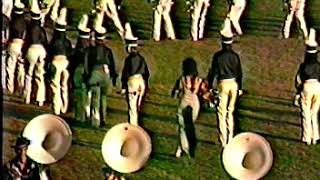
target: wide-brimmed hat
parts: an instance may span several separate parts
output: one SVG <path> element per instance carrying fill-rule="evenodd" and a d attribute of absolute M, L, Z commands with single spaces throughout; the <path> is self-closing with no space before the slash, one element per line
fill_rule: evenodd
<path fill-rule="evenodd" d="M 10 147 L 17 149 L 15 148 L 21 148 L 26 147 L 30 145 L 30 140 L 26 139 L 28 138 L 22 137 L 18 137 L 16 141 L 16 144 Z"/>
<path fill-rule="evenodd" d="M 311 28 L 309 34 L 309 35 L 306 41 L 305 40 L 306 47 L 306 51 L 309 53 L 315 53 L 317 52 L 317 48 L 318 44 L 316 40 L 316 30 L 313 28 Z"/>
<path fill-rule="evenodd" d="M 91 29 L 87 27 L 89 19 L 89 16 L 87 14 L 83 14 L 81 19 L 80 20 L 78 24 L 78 28 L 77 26 L 79 32 L 79 36 L 82 38 L 90 38 L 90 35 Z"/>
<path fill-rule="evenodd" d="M 15 0 L 14 5 L 13 12 L 16 14 L 23 14 L 24 13 L 23 8 L 24 10 L 25 6 L 20 0 Z"/>
<path fill-rule="evenodd" d="M 233 178 L 243 180 L 251 179 L 252 180 L 260 179 L 267 174 L 272 166 L 273 162 L 273 155 L 271 147 L 269 143 L 265 138 L 258 134 L 250 132 L 244 132 L 239 134 L 233 138 L 228 143 L 223 150 L 222 155 L 222 161 L 225 169 Z"/>
<path fill-rule="evenodd" d="M 60 12 L 59 16 L 55 22 L 55 29 L 59 31 L 66 31 L 67 21 L 67 8 L 63 7 L 60 11 Z"/>
<path fill-rule="evenodd" d="M 22 136 L 30 140 L 31 144 L 28 146 L 27 155 L 32 159 L 37 162 L 41 164 L 50 164 L 54 163 L 64 157 L 68 151 L 71 145 L 72 139 L 72 133 L 69 126 L 63 119 L 58 116 L 50 114 L 44 114 L 39 116 L 38 116 L 31 120 L 23 130 Z"/>
<path fill-rule="evenodd" d="M 105 29 L 102 25 L 104 16 L 104 12 L 100 12 L 102 13 L 98 13 L 97 12 L 96 17 L 93 23 L 93 27 L 95 31 L 95 35 L 96 39 L 105 39 L 107 35 L 106 33 L 107 33 L 106 27 Z"/>
<path fill-rule="evenodd" d="M 30 8 L 31 14 L 31 18 L 35 20 L 39 20 L 41 17 L 41 11 L 39 7 L 38 0 L 31 0 L 31 10 Z"/>
<path fill-rule="evenodd" d="M 231 25 L 231 21 L 230 18 L 227 17 L 224 22 L 222 29 L 220 30 L 221 42 L 225 44 L 232 44 L 233 42 L 233 34 Z"/>
<path fill-rule="evenodd" d="M 148 159 L 152 149 L 151 145 L 152 146 L 150 137 L 141 127 L 127 123 L 122 123 L 112 127 L 106 134 L 103 140 L 101 149 L 104 160 L 108 165 L 108 166 L 117 171 L 123 173 L 129 173 L 134 172 L 138 170 L 144 166 Z"/>

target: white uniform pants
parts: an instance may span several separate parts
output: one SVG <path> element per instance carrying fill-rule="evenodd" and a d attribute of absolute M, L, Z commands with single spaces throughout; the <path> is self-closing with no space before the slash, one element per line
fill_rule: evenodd
<path fill-rule="evenodd" d="M 2 52 L 2 56 L 1 54 L 2 58 L 2 60 L 1 64 L 2 62 L 1 71 L 1 78 L 2 82 L 1 80 L 2 86 L 2 90 L 5 90 L 6 88 L 6 65 L 5 67 L 7 56 L 7 51 L 3 49 Z"/>
<path fill-rule="evenodd" d="M 117 29 L 117 31 L 122 39 L 124 36 L 124 29 L 119 18 L 116 5 L 114 1 L 115 0 L 100 0 L 98 4 L 100 9 L 101 7 L 105 12 L 107 16 L 113 20 L 114 24 Z"/>
<path fill-rule="evenodd" d="M 179 126 L 180 140 L 180 144 L 178 147 L 178 149 L 182 148 L 182 149 L 185 153 L 189 154 L 190 146 L 189 140 L 187 134 L 187 133 L 191 133 L 190 132 L 186 132 L 186 119 L 185 121 L 183 112 L 184 111 L 186 107 L 190 106 L 192 110 L 192 122 L 193 124 L 195 122 L 198 117 L 198 116 L 200 109 L 200 103 L 198 98 L 196 94 L 192 94 L 191 96 L 186 96 L 182 97 L 182 98 L 179 105 L 177 114 Z M 192 123 L 191 122 L 187 121 L 188 123 Z M 190 126 L 192 125 L 187 125 Z"/>
<path fill-rule="evenodd" d="M 16 65 L 18 65 L 17 70 L 17 77 L 18 87 L 21 91 L 23 87 L 24 89 L 25 74 L 24 59 L 22 59 L 22 48 L 24 41 L 21 39 L 13 39 L 11 43 L 9 45 L 8 52 L 8 56 L 6 69 L 7 73 L 7 86 L 8 92 L 12 94 L 14 91 L 14 84 L 16 69 Z"/>
<path fill-rule="evenodd" d="M 233 138 L 234 134 L 234 115 L 233 115 L 235 108 L 236 101 L 238 96 L 238 87 L 237 83 L 233 80 L 224 80 L 219 82 L 218 86 L 219 94 L 219 103 L 217 109 L 217 111 L 220 135 L 220 140 L 223 146 L 224 146 Z"/>
<path fill-rule="evenodd" d="M 207 13 L 208 9 L 208 8 L 210 5 L 209 0 L 198 0 L 194 2 L 193 7 L 194 8 L 191 14 L 191 20 L 192 18 L 191 27 L 191 32 L 192 40 L 195 41 L 196 41 L 203 38 L 205 23 L 205 17 Z"/>
<path fill-rule="evenodd" d="M 320 139 L 319 136 L 319 127 L 318 120 L 319 122 L 318 116 L 320 105 L 320 83 L 318 82 L 312 82 L 310 83 L 306 82 L 303 87 L 303 91 L 301 93 L 301 105 L 302 113 L 301 111 L 302 121 L 302 141 L 307 143 L 310 144 L 312 140 L 315 141 Z"/>
<path fill-rule="evenodd" d="M 134 75 L 130 77 L 128 81 L 128 94 L 129 112 L 129 123 L 134 125 L 138 125 L 138 120 L 139 116 L 138 112 L 140 111 L 140 108 L 145 91 L 145 82 L 141 75 Z"/>
<path fill-rule="evenodd" d="M 167 37 L 171 39 L 176 39 L 174 30 L 172 22 L 170 17 L 170 13 L 171 7 L 173 3 L 171 0 L 160 0 L 159 3 L 154 11 L 154 24 L 153 37 L 155 41 L 159 41 L 160 39 L 161 25 L 162 17 L 163 17 L 165 25 L 165 30 L 167 34 Z"/>
<path fill-rule="evenodd" d="M 86 121 L 86 110 L 88 98 L 88 92 L 84 78 L 84 65 L 78 65 L 78 67 L 76 67 L 73 78 L 74 84 L 73 82 L 74 85 L 73 90 L 74 88 L 74 93 L 73 91 L 74 97 L 73 101 L 74 103 L 74 107 L 75 119 L 79 121 L 84 122 Z M 88 118 L 90 116 L 90 112 L 89 110 L 89 114 Z"/>
<path fill-rule="evenodd" d="M 243 34 L 241 27 L 239 22 L 242 14 L 246 6 L 246 0 L 234 0 L 234 5 L 232 5 L 230 11 L 227 16 L 229 17 L 233 26 L 238 34 L 241 35 Z"/>
<path fill-rule="evenodd" d="M 29 68 L 27 72 L 25 84 L 24 94 L 26 99 L 26 103 L 29 104 L 30 102 L 32 88 L 32 84 L 33 74 L 35 75 L 35 80 L 38 88 L 36 98 L 36 99 L 41 105 L 45 100 L 45 90 L 46 92 L 44 77 L 45 71 L 44 67 L 45 63 L 46 51 L 42 45 L 38 44 L 33 44 L 35 45 L 31 45 L 27 52 L 27 53 L 26 57 L 29 63 Z"/>
<path fill-rule="evenodd" d="M 52 65 L 55 69 L 54 77 L 53 78 L 50 85 L 52 89 L 53 95 L 53 105 L 54 113 L 59 116 L 60 112 L 65 113 L 67 112 L 68 104 L 69 103 L 68 98 L 68 85 L 69 73 L 67 69 L 69 62 L 66 56 L 62 55 L 58 55 L 53 57 Z"/>
<path fill-rule="evenodd" d="M 110 89 L 111 82 L 109 73 L 96 69 L 98 70 L 93 70 L 89 81 L 90 87 L 91 85 L 90 90 L 92 93 L 92 98 L 91 100 L 92 104 L 91 113 L 92 125 L 95 127 L 99 127 L 101 122 L 100 116 L 105 123 L 107 119 L 107 95 Z"/>
<path fill-rule="evenodd" d="M 301 30 L 303 31 L 304 37 L 305 38 L 309 37 L 308 36 L 308 32 L 306 22 L 304 16 L 305 0 L 291 0 L 290 5 L 290 11 L 286 19 L 283 31 L 284 37 L 285 38 L 289 38 L 290 34 L 290 28 L 294 15 L 298 19 L 300 26 Z"/>

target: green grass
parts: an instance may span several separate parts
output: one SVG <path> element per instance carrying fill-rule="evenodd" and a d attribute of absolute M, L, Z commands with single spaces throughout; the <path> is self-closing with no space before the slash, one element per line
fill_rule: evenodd
<path fill-rule="evenodd" d="M 244 73 L 243 88 L 249 91 L 249 95 L 241 98 L 238 119 L 238 124 L 243 131 L 250 131 L 262 134 L 271 144 L 274 155 L 274 165 L 270 172 L 264 179 L 300 179 L 317 180 L 320 176 L 320 146 L 305 146 L 299 141 L 301 132 L 299 114 L 299 110 L 291 105 L 291 100 L 294 93 L 294 77 L 299 64 L 303 60 L 304 50 L 303 40 L 297 39 L 280 39 L 274 38 L 281 34 L 281 29 L 286 13 L 281 11 L 281 0 L 269 0 L 268 2 L 260 0 L 249 0 L 249 5 L 242 19 L 243 27 L 245 34 L 234 45 L 234 49 L 240 54 Z M 221 163 L 221 146 L 218 139 L 218 132 L 216 118 L 214 110 L 206 108 L 202 110 L 196 125 L 196 133 L 199 141 L 194 159 L 190 160 L 184 157 L 177 160 L 174 156 L 178 141 L 177 124 L 175 116 L 178 99 L 172 99 L 169 95 L 176 79 L 181 73 L 181 65 L 183 60 L 188 57 L 193 57 L 198 64 L 198 68 L 201 76 L 206 77 L 213 54 L 220 48 L 218 39 L 211 37 L 217 37 L 217 31 L 220 27 L 228 8 L 225 0 L 213 0 L 207 18 L 208 39 L 194 44 L 189 40 L 164 41 L 156 42 L 145 40 L 140 52 L 146 59 L 151 72 L 150 84 L 151 90 L 146 97 L 146 101 L 143 111 L 143 126 L 149 133 L 152 138 L 153 148 L 152 155 L 145 168 L 138 172 L 125 175 L 131 179 L 170 179 L 175 180 L 214 179 L 230 179 Z M 102 179 L 102 168 L 106 166 L 103 161 L 100 146 L 103 138 L 108 129 L 116 124 L 127 120 L 127 105 L 123 97 L 116 93 L 115 88 L 108 101 L 108 120 L 106 128 L 96 129 L 72 120 L 73 113 L 71 112 L 63 116 L 70 123 L 73 134 L 73 145 L 65 158 L 51 166 L 52 173 L 55 179 Z M 10 97 L 12 102 L 5 100 L 4 125 L 4 152 L 3 159 L 8 160 L 14 155 L 10 148 L 17 136 L 29 120 L 39 114 L 52 112 L 49 106 L 40 109 L 33 105 L 26 105 L 16 106 L 20 99 Z M 123 22 L 129 21 L 135 33 L 142 39 L 150 39 L 152 32 L 152 24 L 153 14 L 151 6 L 144 0 L 124 0 L 123 13 Z M 190 24 L 183 0 L 177 0 L 173 19 L 178 38 L 188 39 Z M 113 51 L 116 61 L 116 69 L 120 74 L 126 55 L 123 44 L 119 40 L 112 23 L 107 23 L 114 39 L 109 44 Z M 66 6 L 74 10 L 71 28 L 75 27 L 82 14 L 88 12 L 91 8 L 90 1 L 80 0 L 66 0 Z M 320 0 L 309 0 L 309 22 L 319 28 L 320 16 Z M 68 35 L 72 38 L 77 37 L 74 31 Z M 295 38 L 299 30 L 293 30 Z"/>
<path fill-rule="evenodd" d="M 249 90 L 249 95 L 241 98 L 238 115 L 238 123 L 242 131 L 248 131 L 260 133 L 270 142 L 274 155 L 274 165 L 270 172 L 264 179 L 299 179 L 317 180 L 320 176 L 319 170 L 320 166 L 320 146 L 306 146 L 300 142 L 301 130 L 300 126 L 299 109 L 292 106 L 291 100 L 294 92 L 294 77 L 299 64 L 303 60 L 304 50 L 303 40 L 295 39 L 282 40 L 270 37 L 255 37 L 246 35 L 234 44 L 234 48 L 240 55 L 244 72 L 244 89 Z M 153 149 L 152 154 L 145 168 L 138 172 L 125 175 L 130 179 L 161 179 L 165 180 L 170 179 L 174 180 L 179 179 L 187 180 L 202 179 L 228 179 L 229 175 L 224 171 L 221 161 L 221 146 L 218 139 L 218 133 L 216 117 L 213 109 L 204 108 L 201 112 L 199 118 L 196 122 L 196 133 L 198 141 L 195 158 L 189 161 L 185 156 L 178 160 L 174 156 L 178 140 L 177 124 L 175 116 L 178 100 L 170 97 L 170 91 L 176 79 L 181 73 L 181 63 L 188 56 L 195 58 L 201 76 L 206 77 L 213 53 L 220 49 L 218 39 L 207 39 L 198 43 L 193 43 L 188 40 L 166 41 L 158 42 L 146 41 L 141 49 L 141 53 L 146 59 L 151 71 L 151 77 L 150 81 L 151 89 L 146 98 L 143 113 L 143 126 L 148 132 L 152 139 Z M 113 89 L 113 93 L 109 95 L 108 106 L 108 119 L 106 128 L 96 129 L 84 124 L 74 121 L 72 112 L 62 116 L 70 123 L 73 134 L 73 145 L 65 158 L 51 166 L 52 173 L 55 179 L 102 179 L 102 168 L 105 167 L 100 148 L 101 143 L 105 134 L 109 128 L 116 124 L 127 120 L 127 106 L 124 97 L 114 92 L 120 89 Z M 17 106 L 18 99 L 10 96 L 12 102 L 5 101 L 4 123 L 5 149 L 4 161 L 9 159 L 14 155 L 9 146 L 14 143 L 15 136 L 23 129 L 28 120 L 39 114 L 52 112 L 49 106 L 40 109 L 34 105 L 23 105 Z M 117 71 L 121 72 L 125 56 L 126 56 L 122 42 L 111 40 L 109 44 L 115 54 Z"/>

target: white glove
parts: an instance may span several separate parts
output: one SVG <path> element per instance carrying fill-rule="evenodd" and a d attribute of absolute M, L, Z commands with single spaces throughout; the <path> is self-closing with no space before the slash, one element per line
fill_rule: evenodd
<path fill-rule="evenodd" d="M 238 90 L 238 95 L 241 96 L 243 95 L 243 90 Z"/>
<path fill-rule="evenodd" d="M 122 89 L 120 92 L 120 94 L 125 94 L 126 93 L 126 89 Z"/>
<path fill-rule="evenodd" d="M 296 94 L 294 98 L 294 100 L 293 105 L 299 107 L 300 105 L 300 99 L 301 95 L 300 94 Z"/>

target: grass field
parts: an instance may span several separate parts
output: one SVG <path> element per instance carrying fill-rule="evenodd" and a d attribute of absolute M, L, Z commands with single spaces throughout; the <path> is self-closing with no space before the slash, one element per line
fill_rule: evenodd
<path fill-rule="evenodd" d="M 318 180 L 320 176 L 320 145 L 314 146 L 306 146 L 300 142 L 301 128 L 299 109 L 292 106 L 292 100 L 294 93 L 294 77 L 299 65 L 303 61 L 304 49 L 304 41 L 298 38 L 286 39 L 279 39 L 285 14 L 281 9 L 281 0 L 269 0 L 268 2 L 260 0 L 249 0 L 249 9 L 245 14 L 243 21 L 245 35 L 232 45 L 240 55 L 244 72 L 243 87 L 250 93 L 240 99 L 237 124 L 242 131 L 249 131 L 261 134 L 270 142 L 274 155 L 274 163 L 270 172 L 264 179 Z M 178 37 L 184 40 L 154 42 L 150 40 L 145 40 L 140 52 L 146 59 L 151 72 L 150 84 L 151 88 L 145 100 L 142 125 L 148 132 L 152 138 L 153 148 L 152 155 L 144 169 L 138 172 L 125 175 L 131 180 L 152 179 L 170 180 L 223 179 L 231 179 L 225 171 L 221 162 L 221 146 L 219 141 L 216 117 L 213 109 L 203 108 L 195 125 L 198 141 L 195 158 L 190 160 L 185 157 L 178 159 L 174 156 L 179 137 L 177 130 L 176 112 L 177 100 L 170 97 L 170 92 L 176 79 L 181 73 L 181 65 L 183 60 L 188 57 L 193 57 L 198 64 L 198 69 L 201 76 L 206 77 L 214 53 L 220 48 L 217 33 L 227 9 L 227 3 L 223 0 L 212 1 L 208 19 L 208 38 L 200 42 L 193 43 L 188 38 L 189 18 L 184 7 L 184 1 L 177 0 L 175 15 L 176 29 L 179 29 Z M 53 177 L 58 180 L 76 180 L 103 179 L 102 168 L 105 167 L 100 148 L 105 133 L 114 125 L 127 120 L 127 105 L 123 96 L 116 93 L 118 87 L 113 89 L 108 100 L 108 120 L 105 128 L 97 129 L 74 121 L 72 109 L 66 114 L 61 116 L 70 124 L 73 134 L 73 145 L 65 158 L 51 166 Z M 6 162 L 14 155 L 10 148 L 16 137 L 27 123 L 35 116 L 45 113 L 52 113 L 50 102 L 44 107 L 40 108 L 35 105 L 24 105 L 21 98 L 5 95 L 4 100 L 4 153 L 3 158 Z M 124 0 L 124 12 L 126 20 L 131 22 L 133 29 L 141 39 L 151 38 L 152 18 L 152 10 L 145 0 Z M 118 38 L 111 25 L 110 30 L 116 38 L 109 43 L 115 55 L 117 72 L 121 72 L 125 55 L 123 44 Z M 89 11 L 90 7 L 88 1 L 70 0 L 65 0 L 67 6 L 73 8 L 75 17 L 71 24 L 73 27 L 82 13 Z M 312 24 L 319 28 L 320 20 L 320 0 L 309 0 L 309 11 Z M 297 29 L 293 36 L 298 37 Z M 69 34 L 74 38 L 74 32 Z"/>
<path fill-rule="evenodd" d="M 270 172 L 264 179 L 306 179 L 315 180 L 320 178 L 320 146 L 306 146 L 299 141 L 301 132 L 299 114 L 299 109 L 292 106 L 292 97 L 294 93 L 293 83 L 295 74 L 299 64 L 303 60 L 304 48 L 303 41 L 295 39 L 282 40 L 275 38 L 268 38 L 248 36 L 244 36 L 234 44 L 234 49 L 240 53 L 244 71 L 244 87 L 250 94 L 241 98 L 238 116 L 238 125 L 242 131 L 256 132 L 264 136 L 271 144 L 274 155 L 274 165 Z M 177 124 L 175 116 L 177 101 L 169 96 L 172 87 L 176 79 L 181 74 L 181 63 L 187 57 L 193 57 L 197 61 L 200 74 L 206 76 L 213 52 L 219 49 L 218 39 L 209 39 L 197 43 L 193 43 L 187 40 L 167 41 L 158 42 L 146 41 L 141 53 L 146 59 L 151 71 L 151 89 L 146 98 L 142 125 L 149 133 L 152 139 L 153 147 L 152 155 L 144 169 L 138 172 L 125 175 L 130 179 L 226 179 L 230 178 L 223 168 L 220 155 L 222 149 L 218 139 L 217 124 L 214 109 L 203 108 L 195 126 L 198 143 L 195 158 L 190 160 L 184 157 L 177 160 L 174 156 L 178 141 Z M 109 128 L 118 123 L 127 121 L 127 106 L 123 96 L 114 92 L 120 89 L 115 89 L 109 98 L 108 122 L 106 128 L 96 129 L 74 121 L 72 112 L 62 116 L 70 123 L 73 133 L 73 145 L 65 158 L 51 167 L 54 179 L 102 179 L 102 168 L 106 165 L 103 161 L 100 148 L 103 137 Z M 32 105 L 17 104 L 21 99 L 9 96 L 5 96 L 4 106 L 5 110 L 4 114 L 5 160 L 13 156 L 10 148 L 16 135 L 20 132 L 28 120 L 39 114 L 51 112 L 50 105 L 42 108 Z M 109 46 L 114 50 L 114 54 L 117 61 L 117 69 L 120 73 L 125 55 L 121 41 L 112 41 Z"/>

